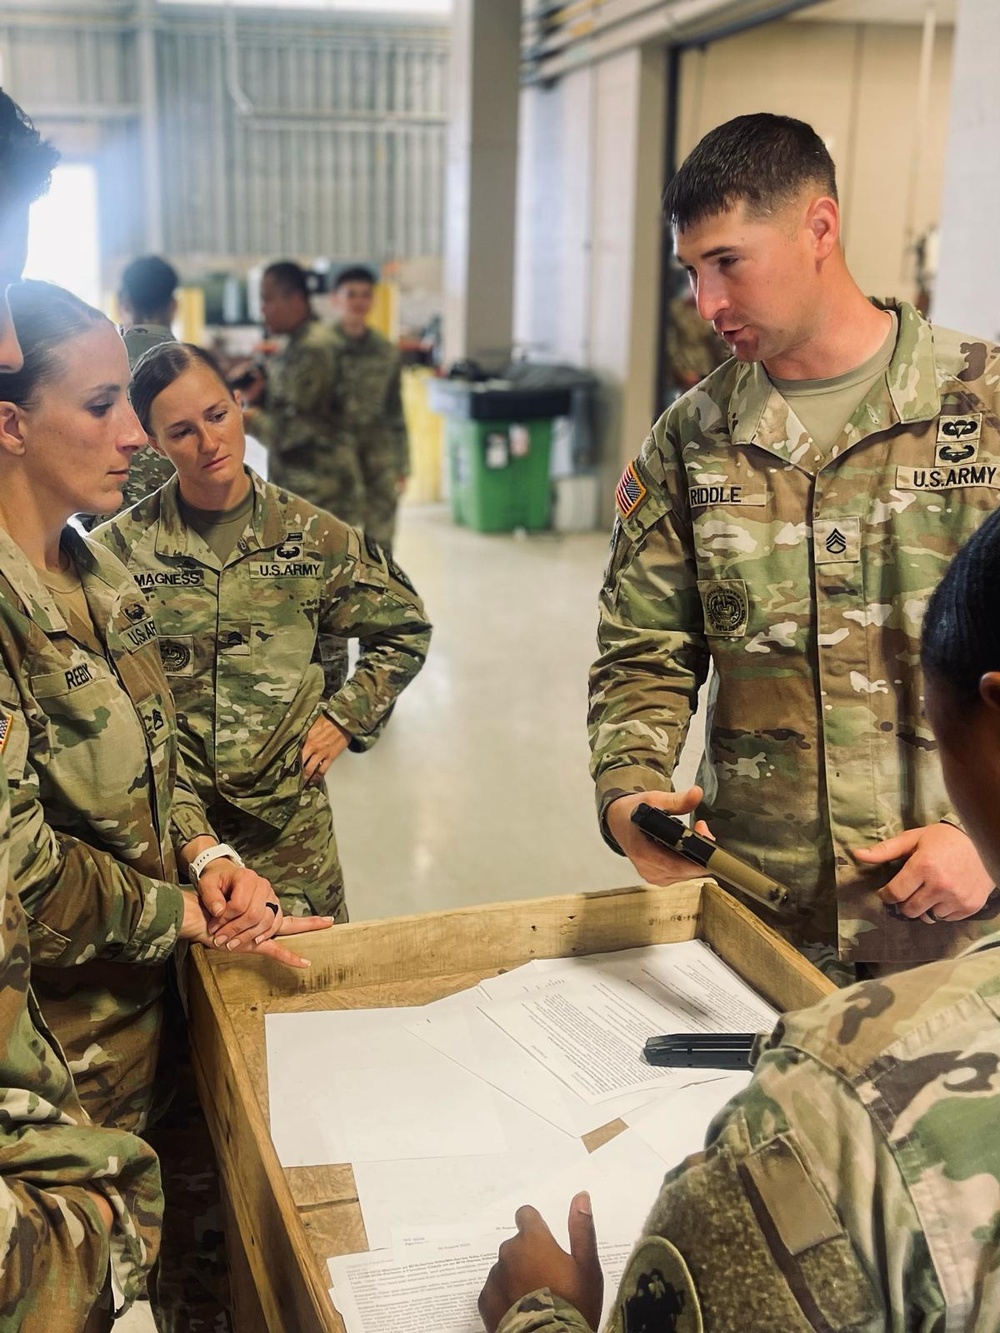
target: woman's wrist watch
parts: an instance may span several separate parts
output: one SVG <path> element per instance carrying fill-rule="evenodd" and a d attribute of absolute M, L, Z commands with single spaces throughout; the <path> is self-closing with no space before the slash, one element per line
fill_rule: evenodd
<path fill-rule="evenodd" d="M 236 851 L 228 843 L 219 843 L 204 850 L 192 859 L 188 868 L 188 873 L 191 884 L 197 889 L 200 876 L 204 869 L 213 861 L 222 857 L 230 858 L 238 867 L 244 867 L 245 863 Z"/>

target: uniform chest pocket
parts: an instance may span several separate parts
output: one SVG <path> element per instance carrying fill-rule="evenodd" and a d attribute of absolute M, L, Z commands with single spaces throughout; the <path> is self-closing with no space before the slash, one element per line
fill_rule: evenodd
<path fill-rule="evenodd" d="M 39 709 L 46 717 L 48 737 L 47 779 L 85 818 L 106 819 L 121 803 L 140 775 L 147 773 L 152 749 L 160 744 L 168 730 L 165 725 L 158 727 L 150 709 L 145 717 L 114 676 L 97 662 L 69 663 L 65 669 L 32 677 L 29 686 Z M 160 713 L 166 721 L 161 699 Z"/>

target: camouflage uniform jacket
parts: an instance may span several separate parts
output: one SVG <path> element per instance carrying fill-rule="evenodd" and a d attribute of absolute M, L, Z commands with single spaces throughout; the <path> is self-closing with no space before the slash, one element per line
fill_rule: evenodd
<path fill-rule="evenodd" d="M 129 575 L 109 553 L 66 529 L 62 543 L 76 564 L 104 654 L 88 644 L 86 633 L 67 622 L 25 556 L 5 532 L 0 531 L 0 712 L 3 758 L 11 789 L 11 874 L 27 915 L 35 988 L 45 1014 L 72 1064 L 84 1104 L 98 1119 L 114 1119 L 114 1110 L 98 1112 L 152 1076 L 166 960 L 175 947 L 183 914 L 174 850 L 210 828 L 202 806 L 178 766 L 174 707 L 162 669 L 153 622 Z M 145 1023 L 152 1034 L 126 1068 L 116 1044 Z M 141 1128 L 142 1117 L 127 1114 L 128 1128 Z"/>
<path fill-rule="evenodd" d="M 666 332 L 665 347 L 668 374 L 671 382 L 682 391 L 695 381 L 703 379 L 729 358 L 728 348 L 709 322 L 703 319 L 690 298 L 682 296 L 674 299 L 669 305 L 669 320 Z"/>
<path fill-rule="evenodd" d="M 685 1333 L 796 1333 L 819 1329 L 849 1333 L 943 1333 L 1000 1328 L 1000 1269 L 995 1262 L 1000 1173 L 993 1146 L 1000 1140 L 1000 935 L 994 934 L 961 956 L 837 992 L 810 1009 L 784 1016 L 761 1057 L 751 1085 L 712 1122 L 705 1150 L 669 1172 L 623 1277 L 609 1327 L 617 1333 L 656 1328 Z M 498 1333 L 584 1333 L 588 1326 L 574 1308 L 545 1290 L 522 1299 L 502 1321 Z"/>
<path fill-rule="evenodd" d="M 363 518 L 364 488 L 355 446 L 344 426 L 340 354 L 340 342 L 333 330 L 311 317 L 292 333 L 284 350 L 268 363 L 266 392 L 262 406 L 246 411 L 247 428 L 268 450 L 270 480 L 338 516 L 343 522 L 358 526 Z"/>
<path fill-rule="evenodd" d="M 39 1333 L 80 1327 L 105 1286 L 110 1258 L 124 1299 L 131 1302 L 157 1255 L 162 1207 L 158 1166 L 151 1148 L 129 1133 L 91 1126 L 76 1095 L 70 1071 L 42 1019 L 31 988 L 27 924 L 19 898 L 9 882 L 10 807 L 6 776 L 0 769 L 0 882 L 3 886 L 3 913 L 0 919 L 0 1030 L 5 1041 L 0 1066 L 0 1330 Z M 103 1192 L 118 1218 L 109 1239 L 90 1192 Z"/>
<path fill-rule="evenodd" d="M 355 530 L 251 473 L 254 510 L 241 539 L 223 567 L 198 534 L 184 525 L 178 512 L 176 479 L 133 510 L 99 529 L 96 536 L 121 558 L 145 592 L 161 636 L 161 653 L 177 706 L 186 768 L 206 801 L 217 796 L 279 830 L 298 808 L 301 792 L 300 746 L 311 724 L 322 711 L 351 735 L 351 749 L 367 750 L 381 733 L 397 695 L 420 670 L 431 633 L 420 599 L 396 564 Z M 359 638 L 362 649 L 353 676 L 342 684 L 344 639 Z"/>
<path fill-rule="evenodd" d="M 366 476 L 372 465 L 390 469 L 397 480 L 408 476 L 410 471 L 409 447 L 401 393 L 401 359 L 398 349 L 375 329 L 369 329 L 359 338 L 350 337 L 338 324 L 334 330 L 339 340 L 344 419 L 344 425 L 356 444 Z"/>
<path fill-rule="evenodd" d="M 999 356 L 997 348 L 927 324 L 910 305 L 900 306 L 898 342 L 887 373 L 853 414 L 838 448 L 822 456 L 759 365 L 729 362 L 674 404 L 657 424 L 619 486 L 619 515 L 601 599 L 600 651 L 591 676 L 590 733 L 600 815 L 618 794 L 667 789 L 709 661 L 714 665 L 707 752 L 699 777 L 706 794 L 701 812 L 722 844 L 788 885 L 794 897 L 787 921 L 793 939 L 839 943 L 844 958 L 912 963 L 956 951 L 990 924 L 929 925 L 888 915 L 874 892 L 894 874 L 892 867 L 861 868 L 849 850 L 952 816 L 923 709 L 918 640 L 924 606 L 952 556 L 994 507 L 1000 490 Z"/>

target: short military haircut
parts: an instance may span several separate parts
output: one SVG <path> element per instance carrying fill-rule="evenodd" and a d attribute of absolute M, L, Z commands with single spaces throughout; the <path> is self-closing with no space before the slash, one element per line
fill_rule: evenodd
<path fill-rule="evenodd" d="M 765 113 L 739 116 L 710 131 L 701 139 L 667 185 L 663 198 L 663 214 L 678 232 L 744 203 L 753 216 L 767 215 L 789 203 L 808 187 L 836 200 L 837 194 L 834 163 L 821 139 L 809 125 L 793 118 Z"/>
<path fill-rule="evenodd" d="M 151 255 L 137 258 L 129 263 L 122 272 L 120 283 L 121 294 L 126 298 L 138 322 L 151 316 L 163 314 L 173 299 L 179 281 L 177 272 L 172 265 L 159 256 Z"/>
<path fill-rule="evenodd" d="M 297 293 L 308 299 L 310 295 L 309 275 L 299 264 L 291 260 L 281 260 L 270 264 L 265 268 L 263 276 L 271 278 L 283 292 L 290 294 Z"/>
<path fill-rule="evenodd" d="M 921 663 L 923 668 L 958 704 L 975 704 L 979 698 L 979 683 L 984 673 L 1000 671 L 1000 512 L 994 512 L 956 554 L 929 601 L 922 625 Z"/>
<path fill-rule="evenodd" d="M 354 265 L 344 269 L 337 275 L 334 285 L 334 292 L 339 291 L 341 287 L 351 283 L 365 283 L 374 287 L 377 280 L 375 273 L 368 266 Z"/>
<path fill-rule="evenodd" d="M 15 203 L 23 205 L 30 204 L 47 190 L 53 171 L 59 160 L 59 153 L 50 142 L 43 140 L 27 115 L 7 94 L 0 90 L 0 208 L 5 209 Z"/>

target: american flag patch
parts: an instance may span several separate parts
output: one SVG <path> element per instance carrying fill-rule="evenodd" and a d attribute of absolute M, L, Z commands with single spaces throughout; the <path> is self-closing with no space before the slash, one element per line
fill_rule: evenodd
<path fill-rule="evenodd" d="M 647 488 L 640 479 L 633 463 L 628 463 L 620 479 L 616 489 L 616 504 L 622 518 L 626 519 L 637 509 L 647 495 Z"/>
<path fill-rule="evenodd" d="M 8 740 L 12 726 L 13 716 L 0 710 L 0 754 L 2 754 Z"/>

